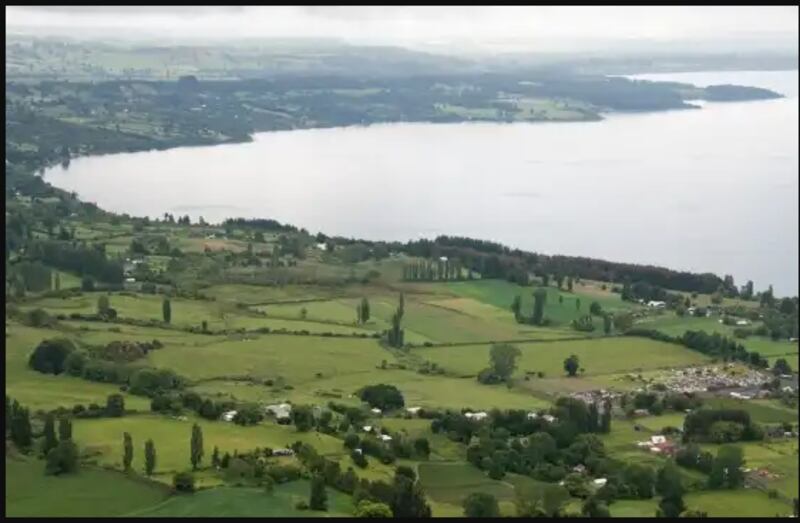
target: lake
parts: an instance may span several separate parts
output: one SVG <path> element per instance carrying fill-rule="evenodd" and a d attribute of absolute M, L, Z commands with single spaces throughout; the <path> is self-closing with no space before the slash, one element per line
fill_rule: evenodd
<path fill-rule="evenodd" d="M 769 88 L 787 96 L 782 99 L 737 103 L 705 103 L 702 109 L 638 114 L 614 114 L 599 122 L 512 124 L 391 124 L 360 127 L 258 133 L 250 143 L 78 158 L 66 169 L 53 167 L 44 176 L 50 182 L 108 210 L 158 218 L 167 212 L 215 222 L 231 216 L 272 218 L 317 232 L 376 240 L 406 240 L 446 234 L 486 239 L 541 253 L 589 256 L 616 261 L 657 264 L 674 269 L 732 274 L 739 285 L 751 278 L 759 290 L 773 283 L 777 295 L 798 294 L 798 72 L 724 72 L 641 75 L 636 78 L 681 81 L 701 85 L 732 83 Z"/>

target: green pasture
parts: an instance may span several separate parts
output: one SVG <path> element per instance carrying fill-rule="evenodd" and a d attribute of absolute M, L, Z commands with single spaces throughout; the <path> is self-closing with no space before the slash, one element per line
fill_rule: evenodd
<path fill-rule="evenodd" d="M 514 344 L 522 351 L 517 366 L 519 376 L 526 372 L 545 372 L 545 377 L 564 376 L 565 372 L 563 368 L 564 359 L 573 354 L 578 355 L 581 367 L 586 370 L 582 375 L 591 376 L 660 368 L 682 367 L 706 362 L 707 358 L 700 354 L 677 345 L 665 343 L 643 338 L 625 337 L 611 337 L 571 341 L 534 342 Z M 482 369 L 488 366 L 490 345 L 472 345 L 468 346 L 440 347 L 414 349 L 415 353 L 451 372 L 461 375 L 475 375 Z"/>
<path fill-rule="evenodd" d="M 164 416 L 147 414 L 117 418 L 79 419 L 74 421 L 73 438 L 83 451 L 98 456 L 99 463 L 121 468 L 124 431 L 131 434 L 134 446 L 133 468 L 142 473 L 144 465 L 143 452 L 145 440 L 153 439 L 157 454 L 156 476 L 160 481 L 170 482 L 172 473 L 190 468 L 190 441 L 192 426 L 195 422 L 202 426 L 205 455 L 203 466 L 209 466 L 213 449 L 216 445 L 221 453 L 252 450 L 257 447 L 285 448 L 297 441 L 309 443 L 322 454 L 331 455 L 341 454 L 343 450 L 341 440 L 315 432 L 299 433 L 292 427 L 265 422 L 255 426 L 243 427 L 229 422 L 194 419 L 184 421 Z"/>
<path fill-rule="evenodd" d="M 777 515 L 785 516 L 791 515 L 792 509 L 790 504 L 778 499 L 770 499 L 765 492 L 757 490 L 739 489 L 735 490 L 728 490 L 693 492 L 688 494 L 684 497 L 684 502 L 689 509 L 701 510 L 707 512 L 710 517 L 773 517 Z"/>
<path fill-rule="evenodd" d="M 50 410 L 61 406 L 69 408 L 77 404 L 87 405 L 91 403 L 104 404 L 108 395 L 121 392 L 116 385 L 87 381 L 79 378 L 63 375 L 58 376 L 39 373 L 27 367 L 29 356 L 40 342 L 45 339 L 64 335 L 56 331 L 32 328 L 9 322 L 6 327 L 5 373 L 6 385 L 6 394 L 17 400 L 23 405 L 35 410 L 41 409 Z M 149 403 L 147 399 L 125 394 L 127 409 L 149 409 Z"/>
<path fill-rule="evenodd" d="M 225 341 L 199 346 L 176 346 L 151 352 L 146 358 L 155 366 L 170 368 L 191 379 L 206 379 L 224 376 L 248 376 L 264 378 L 284 377 L 292 385 L 318 380 L 317 373 L 327 377 L 357 373 L 373 373 L 383 360 L 392 360 L 392 356 L 380 346 L 375 339 L 332 338 L 270 334 L 250 337 L 240 341 Z"/>
<path fill-rule="evenodd" d="M 326 490 L 328 501 L 328 511 L 299 510 L 294 506 L 300 501 L 308 501 L 310 486 L 309 480 L 299 480 L 276 486 L 271 494 L 266 494 L 263 489 L 222 487 L 203 490 L 190 495 L 175 495 L 159 505 L 128 515 L 139 517 L 348 517 L 352 515 L 353 509 L 351 497 L 329 488 Z"/>
<path fill-rule="evenodd" d="M 5 517 L 107 517 L 120 516 L 159 504 L 169 496 L 169 490 L 158 484 L 128 477 L 123 473 L 82 466 L 77 474 L 58 476 L 44 475 L 45 462 L 29 458 L 11 457 L 7 455 L 5 465 Z"/>
<path fill-rule="evenodd" d="M 463 379 L 426 375 L 407 370 L 376 369 L 357 373 L 341 374 L 331 378 L 319 379 L 282 394 L 295 403 L 327 403 L 327 399 L 319 396 L 319 392 L 338 392 L 346 396 L 366 385 L 385 383 L 394 385 L 402 392 L 407 407 L 419 406 L 433 408 L 438 407 L 460 409 L 458 408 L 487 409 L 495 408 L 508 409 L 537 409 L 546 408 L 549 403 L 532 395 L 515 390 L 510 390 L 504 385 L 492 386 L 482 385 L 474 379 Z"/>

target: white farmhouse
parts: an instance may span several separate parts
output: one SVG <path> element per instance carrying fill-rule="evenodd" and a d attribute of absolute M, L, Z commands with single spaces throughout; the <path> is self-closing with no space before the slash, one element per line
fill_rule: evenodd
<path fill-rule="evenodd" d="M 237 413 L 237 411 L 233 410 L 229 411 L 225 411 L 221 416 L 221 420 L 229 422 L 232 421 L 235 416 Z"/>
<path fill-rule="evenodd" d="M 264 409 L 266 412 L 272 414 L 277 420 L 286 419 L 290 418 L 292 409 L 291 405 L 287 403 L 280 403 L 280 404 L 267 405 Z"/>

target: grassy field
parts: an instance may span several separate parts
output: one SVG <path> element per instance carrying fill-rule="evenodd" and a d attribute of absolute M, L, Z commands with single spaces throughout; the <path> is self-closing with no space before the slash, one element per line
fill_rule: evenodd
<path fill-rule="evenodd" d="M 734 398 L 724 397 L 714 397 L 706 400 L 705 407 L 712 408 L 739 409 L 747 411 L 750 415 L 753 421 L 760 423 L 774 423 L 789 422 L 796 423 L 798 420 L 798 414 L 797 410 L 786 407 L 776 400 L 742 400 Z"/>
<path fill-rule="evenodd" d="M 687 366 L 708 361 L 704 356 L 679 346 L 646 339 L 626 337 L 613 337 L 587 340 L 516 344 L 522 354 L 518 361 L 518 373 L 543 371 L 548 377 L 564 375 L 563 360 L 572 354 L 577 355 L 585 371 L 582 375 L 589 376 L 661 368 Z M 490 345 L 477 345 L 473 346 L 419 348 L 416 353 L 452 372 L 462 375 L 475 375 L 488 365 Z"/>
<path fill-rule="evenodd" d="M 283 395 L 297 403 L 322 403 L 321 399 L 316 391 L 327 391 L 347 395 L 368 384 L 389 383 L 397 387 L 403 394 L 406 406 L 440 407 L 458 409 L 462 408 L 485 409 L 498 408 L 539 409 L 549 406 L 548 402 L 522 391 L 510 390 L 505 386 L 489 386 L 480 384 L 474 379 L 462 379 L 425 375 L 410 371 L 398 370 L 377 370 L 366 373 L 345 374 L 328 379 L 320 379 L 303 387 L 288 391 Z"/>
<path fill-rule="evenodd" d="M 766 493 L 755 490 L 737 490 L 733 491 L 709 491 L 688 493 L 683 499 L 688 508 L 705 511 L 712 517 L 773 517 L 777 515 L 786 516 L 791 514 L 792 509 L 790 505 L 779 500 L 769 498 Z"/>
<path fill-rule="evenodd" d="M 33 409 L 53 409 L 61 406 L 70 408 L 77 404 L 87 405 L 91 403 L 104 404 L 108 395 L 120 392 L 119 387 L 115 385 L 86 381 L 76 377 L 47 375 L 31 370 L 28 366 L 28 358 L 35 348 L 42 340 L 60 335 L 51 330 L 32 328 L 9 322 L 6 327 L 5 373 L 6 393 L 23 404 Z M 149 409 L 149 400 L 125 394 L 126 408 L 133 409 Z"/>
<path fill-rule="evenodd" d="M 764 489 L 774 489 L 787 499 L 796 498 L 799 487 L 798 480 L 798 440 L 787 440 L 783 440 L 738 443 L 744 453 L 745 467 L 755 470 L 766 470 L 778 477 L 762 478 Z M 717 453 L 718 445 L 706 444 L 702 447 L 713 454 Z"/>
<path fill-rule="evenodd" d="M 374 371 L 384 359 L 392 360 L 391 354 L 381 348 L 374 339 L 322 338 L 301 336 L 263 335 L 240 341 L 225 341 L 199 346 L 176 346 L 149 353 L 148 358 L 155 366 L 172 368 L 177 372 L 192 379 L 207 379 L 221 376 L 244 375 L 262 378 L 283 377 L 292 384 L 304 383 L 317 380 L 317 372 L 326 377 Z M 210 366 L 209 362 L 219 362 Z"/>
<path fill-rule="evenodd" d="M 77 474 L 64 476 L 45 476 L 44 471 L 44 462 L 30 459 L 14 458 L 7 455 L 5 465 L 5 516 L 10 517 L 106 517 L 119 516 L 161 503 L 169 494 L 169 490 L 155 483 L 129 478 L 122 473 L 87 467 L 82 468 Z M 53 492 L 58 495 L 47 496 L 43 503 L 42 493 Z"/>
<path fill-rule="evenodd" d="M 677 413 L 672 412 L 658 416 L 650 416 L 636 419 L 636 423 L 641 425 L 655 432 L 659 432 L 665 427 L 673 427 L 682 428 L 683 426 L 686 415 L 683 413 Z"/>
<path fill-rule="evenodd" d="M 466 457 L 466 451 L 464 446 L 452 441 L 443 434 L 439 433 L 435 434 L 430 430 L 431 424 L 431 420 L 420 419 L 416 418 L 412 419 L 384 418 L 374 423 L 379 426 L 395 432 L 401 432 L 413 438 L 424 437 L 428 439 L 431 445 L 431 454 L 430 459 L 433 461 L 463 461 Z"/>
<path fill-rule="evenodd" d="M 608 506 L 612 517 L 617 518 L 649 518 L 655 516 L 658 506 L 658 502 L 654 499 L 648 500 L 616 500 Z"/>
<path fill-rule="evenodd" d="M 501 516 L 516 516 L 515 500 L 519 497 L 526 499 L 539 498 L 547 484 L 528 477 L 515 474 L 508 474 L 501 480 L 492 480 L 482 471 L 466 463 L 449 462 L 447 463 L 424 463 L 419 465 L 418 470 L 421 483 L 432 503 L 435 515 L 446 515 L 463 516 L 462 502 L 469 494 L 478 492 L 491 494 L 498 500 Z M 571 501 L 569 497 L 565 497 L 563 501 L 567 503 Z M 441 509 L 441 514 L 437 514 L 437 507 Z"/>
<path fill-rule="evenodd" d="M 347 517 L 352 515 L 353 508 L 351 498 L 330 488 L 326 489 L 328 500 L 328 510 L 324 512 L 320 511 L 302 511 L 295 508 L 297 501 L 309 501 L 310 482 L 306 480 L 299 480 L 276 486 L 271 494 L 267 495 L 263 489 L 219 487 L 200 491 L 190 495 L 177 495 L 154 507 L 129 514 L 138 517 Z"/>
<path fill-rule="evenodd" d="M 336 455 L 343 453 L 341 441 L 330 436 L 314 432 L 300 433 L 293 428 L 272 423 L 265 423 L 251 427 L 241 427 L 232 423 L 197 419 L 185 421 L 154 415 L 139 415 L 120 418 L 109 418 L 93 420 L 75 420 L 73 437 L 86 452 L 99 455 L 99 463 L 121 468 L 123 432 L 131 433 L 134 444 L 134 470 L 143 470 L 143 446 L 147 439 L 153 439 L 157 452 L 156 479 L 170 483 L 172 473 L 190 468 L 189 445 L 192 423 L 197 422 L 203 429 L 205 455 L 204 465 L 210 463 L 210 455 L 215 445 L 221 453 L 251 450 L 257 447 L 284 448 L 297 441 L 310 442 L 321 454 Z"/>
<path fill-rule="evenodd" d="M 214 298 L 219 301 L 223 301 L 248 304 L 252 305 L 276 302 L 282 302 L 294 300 L 324 300 L 340 295 L 341 291 L 329 288 L 314 286 L 295 285 L 291 286 L 258 286 L 238 284 L 226 284 L 212 286 L 202 290 L 202 294 Z"/>
<path fill-rule="evenodd" d="M 557 325 L 567 325 L 573 320 L 588 313 L 591 302 L 597 301 L 603 309 L 611 312 L 621 310 L 628 310 L 634 308 L 633 304 L 622 301 L 619 295 L 605 291 L 590 283 L 583 286 L 579 284 L 573 286 L 573 292 L 561 291 L 553 287 L 547 287 L 547 296 L 545 307 L 544 316 L 549 319 Z M 508 282 L 500 280 L 488 280 L 484 281 L 458 282 L 440 284 L 448 290 L 460 296 L 472 298 L 495 306 L 508 311 L 511 320 L 510 306 L 516 295 L 522 297 L 523 314 L 528 317 L 532 312 L 534 287 L 524 287 Z M 563 303 L 559 303 L 559 296 L 563 297 Z"/>

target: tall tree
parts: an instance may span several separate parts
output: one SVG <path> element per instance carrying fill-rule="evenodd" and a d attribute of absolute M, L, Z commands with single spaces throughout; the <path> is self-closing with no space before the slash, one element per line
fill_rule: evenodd
<path fill-rule="evenodd" d="M 656 492 L 662 496 L 656 516 L 663 517 L 674 518 L 679 516 L 686 508 L 683 500 L 684 488 L 681 481 L 681 477 L 675 464 L 670 459 L 658 472 L 656 478 Z"/>
<path fill-rule="evenodd" d="M 752 299 L 754 292 L 753 282 L 749 279 L 746 284 L 742 287 L 741 294 L 740 292 L 741 297 L 747 300 Z"/>
<path fill-rule="evenodd" d="M 127 432 L 123 432 L 123 465 L 125 471 L 130 471 L 133 458 L 133 444 L 131 435 Z"/>
<path fill-rule="evenodd" d="M 12 409 L 11 439 L 20 449 L 26 449 L 30 447 L 32 443 L 32 431 L 30 421 L 30 414 L 28 409 L 23 407 L 15 400 Z"/>
<path fill-rule="evenodd" d="M 569 276 L 567 279 L 567 288 L 569 292 L 572 292 L 573 290 L 573 280 L 572 276 Z"/>
<path fill-rule="evenodd" d="M 598 408 L 596 403 L 592 402 L 589 406 L 588 413 L 588 426 L 589 432 L 598 432 L 600 428 L 600 416 Z"/>
<path fill-rule="evenodd" d="M 192 428 L 191 441 L 191 451 L 190 458 L 193 470 L 196 470 L 202 459 L 204 454 L 202 429 L 199 425 L 195 423 Z"/>
<path fill-rule="evenodd" d="M 402 320 L 404 313 L 404 293 L 400 293 L 398 309 L 397 310 L 399 315 L 399 319 Z"/>
<path fill-rule="evenodd" d="M 538 288 L 534 293 L 534 303 L 532 321 L 535 325 L 541 325 L 543 321 L 544 317 L 544 309 L 547 295 L 547 291 L 543 288 Z"/>
<path fill-rule="evenodd" d="M 515 346 L 508 344 L 493 344 L 490 350 L 490 363 L 493 374 L 502 380 L 508 380 L 511 376 L 516 368 L 516 360 L 521 354 L 520 350 Z"/>
<path fill-rule="evenodd" d="M 612 406 L 610 401 L 606 400 L 603 405 L 603 409 L 600 418 L 600 427 L 599 431 L 602 433 L 609 433 L 611 426 L 611 414 Z"/>
<path fill-rule="evenodd" d="M 120 417 L 124 415 L 125 410 L 124 397 L 118 393 L 108 395 L 106 405 L 106 414 L 111 417 Z"/>
<path fill-rule="evenodd" d="M 511 309 L 514 315 L 515 320 L 519 321 L 521 312 L 521 297 L 518 295 L 516 295 L 511 305 Z"/>
<path fill-rule="evenodd" d="M 610 334 L 612 329 L 612 319 L 610 314 L 606 313 L 603 317 L 604 327 L 604 333 L 606 334 Z"/>
<path fill-rule="evenodd" d="M 103 294 L 98 297 L 97 304 L 97 314 L 101 316 L 105 315 L 108 310 L 110 306 L 109 299 L 107 295 Z"/>
<path fill-rule="evenodd" d="M 148 439 L 145 443 L 144 453 L 145 455 L 145 472 L 147 476 L 151 476 L 155 469 L 157 461 L 156 449 L 154 443 L 152 439 Z"/>
<path fill-rule="evenodd" d="M 168 324 L 171 322 L 171 303 L 169 298 L 165 297 L 162 303 L 162 313 L 163 321 Z"/>
<path fill-rule="evenodd" d="M 369 303 L 366 297 L 363 297 L 361 301 L 361 323 L 365 323 L 369 321 L 370 317 L 370 308 Z"/>
<path fill-rule="evenodd" d="M 58 431 L 59 433 L 59 440 L 63 441 L 72 440 L 72 422 L 70 418 L 64 416 L 59 419 Z"/>
<path fill-rule="evenodd" d="M 419 484 L 419 482 L 402 474 L 396 473 L 393 486 L 393 498 L 390 505 L 395 518 L 426 518 L 431 517 L 431 509 L 426 500 L 424 492 Z"/>
<path fill-rule="evenodd" d="M 313 510 L 323 511 L 327 510 L 327 495 L 325 487 L 325 481 L 323 475 L 315 474 L 312 478 L 310 488 L 309 503 L 309 507 Z"/>
<path fill-rule="evenodd" d="M 58 440 L 56 436 L 55 425 L 55 416 L 50 412 L 46 417 L 43 432 L 43 438 L 42 449 L 45 456 L 47 455 L 49 451 L 58 445 Z"/>
<path fill-rule="evenodd" d="M 742 470 L 742 466 L 744 465 L 743 452 L 740 447 L 731 445 L 724 445 L 719 450 L 716 457 L 713 462 L 712 468 L 708 480 L 708 484 L 710 488 L 724 488 L 735 489 L 739 487 L 743 484 L 744 478 Z"/>

